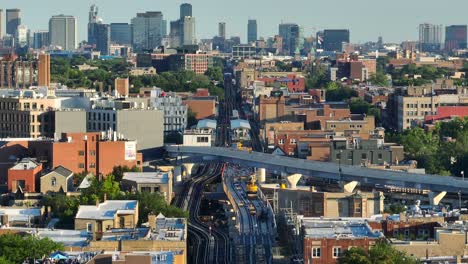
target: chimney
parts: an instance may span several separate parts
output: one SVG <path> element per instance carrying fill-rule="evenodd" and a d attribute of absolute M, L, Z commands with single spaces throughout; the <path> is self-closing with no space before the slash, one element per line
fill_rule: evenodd
<path fill-rule="evenodd" d="M 103 202 L 106 202 L 107 200 L 107 193 L 104 193 L 104 198 Z"/>

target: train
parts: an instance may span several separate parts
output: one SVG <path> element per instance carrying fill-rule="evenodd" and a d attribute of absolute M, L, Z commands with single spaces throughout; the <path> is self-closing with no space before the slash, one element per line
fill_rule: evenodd
<path fill-rule="evenodd" d="M 256 177 L 254 173 L 253 175 L 249 177 L 249 180 L 247 184 L 246 183 L 247 195 L 249 200 L 253 200 L 258 198 L 258 187 L 256 181 Z"/>

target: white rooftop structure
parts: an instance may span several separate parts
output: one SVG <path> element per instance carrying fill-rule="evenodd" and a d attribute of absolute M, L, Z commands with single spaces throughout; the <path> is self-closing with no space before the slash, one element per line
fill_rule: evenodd
<path fill-rule="evenodd" d="M 205 119 L 198 121 L 196 129 L 216 129 L 217 127 L 217 122 L 216 120 L 208 119 Z"/>
<path fill-rule="evenodd" d="M 114 219 L 115 214 L 135 214 L 137 209 L 138 201 L 134 200 L 109 200 L 101 203 L 97 206 L 91 205 L 92 206 L 86 205 L 81 205 L 78 210 L 77 214 L 75 218 L 78 219 L 85 219 L 106 220 L 110 220 Z"/>
<path fill-rule="evenodd" d="M 169 176 L 170 178 L 169 172 L 163 172 L 159 171 L 157 172 L 125 172 L 124 175 L 122 179 L 124 180 L 133 181 L 140 184 L 147 183 L 164 184 L 168 184 L 169 182 Z"/>
<path fill-rule="evenodd" d="M 12 222 L 19 221 L 23 221 L 27 222 L 30 218 L 37 217 L 41 216 L 41 208 L 18 208 L 4 207 L 0 207 L 0 216 L 4 216 L 8 216 L 8 221 Z M 1 223 L 1 217 L 0 218 L 0 224 L 2 225 L 6 223 Z"/>
<path fill-rule="evenodd" d="M 249 129 L 250 131 L 251 127 L 249 121 L 241 119 L 237 119 L 235 120 L 231 120 L 231 129 L 240 129 L 238 128 Z"/>

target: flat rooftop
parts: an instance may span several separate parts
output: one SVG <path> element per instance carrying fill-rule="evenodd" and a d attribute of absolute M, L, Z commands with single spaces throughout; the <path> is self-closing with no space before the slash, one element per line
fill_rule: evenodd
<path fill-rule="evenodd" d="M 324 238 L 333 239 L 344 239 L 367 238 L 371 238 L 376 239 L 382 237 L 382 233 L 373 231 L 370 227 L 365 221 L 359 220 L 324 220 L 312 218 L 302 218 L 302 224 L 306 238 L 320 239 Z"/>
<path fill-rule="evenodd" d="M 163 172 L 160 171 L 156 172 L 125 172 L 122 180 L 126 180 L 135 182 L 141 184 L 147 183 L 160 184 L 168 184 L 169 182 L 169 177 L 170 177 L 168 172 Z"/>

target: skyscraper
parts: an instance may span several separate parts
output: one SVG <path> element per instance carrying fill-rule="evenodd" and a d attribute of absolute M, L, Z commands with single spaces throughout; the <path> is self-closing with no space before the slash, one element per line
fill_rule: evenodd
<path fill-rule="evenodd" d="M 182 23 L 180 19 L 179 20 L 173 21 L 170 22 L 170 32 L 169 37 L 170 41 L 170 45 L 172 48 L 179 47 L 182 45 L 182 35 L 183 35 L 182 31 L 183 31 L 182 27 Z"/>
<path fill-rule="evenodd" d="M 95 4 L 91 5 L 89 13 L 88 26 L 88 44 L 93 45 L 97 44 L 96 43 L 97 34 L 96 33 L 96 24 L 101 23 L 102 23 L 98 16 L 98 8 Z"/>
<path fill-rule="evenodd" d="M 123 45 L 127 44 L 131 44 L 131 25 L 127 23 L 111 23 L 110 26 L 111 38 L 111 42 L 112 42 Z"/>
<path fill-rule="evenodd" d="M 255 20 L 249 19 L 248 22 L 248 34 L 247 39 L 248 43 L 251 43 L 256 41 L 257 39 L 257 21 Z"/>
<path fill-rule="evenodd" d="M 95 39 L 96 51 L 100 51 L 101 55 L 109 55 L 110 41 L 110 27 L 108 24 L 96 23 L 94 27 Z"/>
<path fill-rule="evenodd" d="M 50 41 L 51 45 L 56 46 L 60 46 L 64 50 L 74 50 L 78 47 L 77 36 L 77 20 L 74 16 L 62 15 L 58 15 L 52 17 L 49 22 L 49 31 Z"/>
<path fill-rule="evenodd" d="M 192 17 L 192 5 L 188 3 L 182 3 L 180 7 L 180 19 L 184 19 L 182 18 L 189 16 L 187 17 Z"/>
<path fill-rule="evenodd" d="M 182 44 L 185 45 L 193 45 L 197 44 L 196 37 L 195 19 L 196 18 L 187 16 L 183 18 L 183 39 Z"/>
<path fill-rule="evenodd" d="M 0 39 L 2 39 L 3 35 L 3 9 L 0 9 Z"/>
<path fill-rule="evenodd" d="M 7 9 L 6 12 L 6 33 L 12 36 L 15 36 L 18 26 L 21 24 L 20 9 Z"/>
<path fill-rule="evenodd" d="M 221 39 L 226 39 L 226 23 L 224 22 L 220 22 L 218 25 L 218 37 L 223 38 Z"/>
<path fill-rule="evenodd" d="M 38 65 L 38 86 L 47 86 L 47 88 L 50 84 L 50 55 L 48 54 L 39 54 Z"/>
<path fill-rule="evenodd" d="M 446 27 L 445 38 L 445 50 L 448 51 L 452 51 L 456 49 L 466 49 L 467 47 L 467 25 L 452 25 Z"/>
<path fill-rule="evenodd" d="M 152 50 L 160 46 L 163 36 L 163 15 L 160 11 L 153 12 L 139 13 L 131 20 L 132 28 L 132 43 L 134 50 L 138 51 L 147 50 Z"/>
<path fill-rule="evenodd" d="M 42 30 L 34 32 L 33 37 L 33 48 L 36 49 L 40 49 L 44 47 L 46 47 L 50 45 L 50 41 L 49 32 L 46 30 Z"/>
<path fill-rule="evenodd" d="M 442 43 L 442 36 L 443 32 L 442 25 L 436 25 L 425 23 L 419 25 L 419 47 L 421 51 L 426 52 L 431 52 L 438 51 L 441 49 Z"/>
<path fill-rule="evenodd" d="M 18 47 L 24 47 L 29 45 L 29 29 L 24 25 L 19 25 L 16 31 L 15 38 L 15 46 Z"/>
<path fill-rule="evenodd" d="M 326 29 L 323 33 L 323 49 L 326 51 L 330 51 L 341 52 L 343 47 L 343 43 L 349 43 L 350 41 L 350 33 L 348 29 Z"/>
<path fill-rule="evenodd" d="M 297 52 L 296 51 L 301 49 L 301 42 L 302 35 L 301 37 L 301 31 L 300 27 L 296 24 L 287 23 L 285 24 L 280 24 L 279 27 L 279 34 L 282 38 L 283 44 L 283 52 L 288 55 L 293 55 Z"/>

